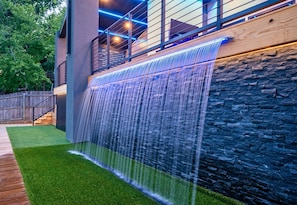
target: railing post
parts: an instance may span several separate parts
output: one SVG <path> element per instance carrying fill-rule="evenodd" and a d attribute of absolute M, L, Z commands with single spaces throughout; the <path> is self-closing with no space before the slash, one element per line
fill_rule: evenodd
<path fill-rule="evenodd" d="M 107 56 L 107 67 L 109 70 L 110 64 L 110 33 L 108 29 L 107 32 L 107 54 L 106 52 Z"/>
<path fill-rule="evenodd" d="M 202 27 L 203 27 L 207 26 L 208 22 L 208 3 L 207 3 L 203 1 L 202 2 L 202 19 L 203 17 L 202 25 L 203 23 Z M 206 34 L 207 32 L 208 31 L 203 31 L 203 34 Z"/>
<path fill-rule="evenodd" d="M 93 74 L 94 68 L 93 57 L 94 53 L 93 49 L 94 51 L 94 40 L 92 40 L 91 43 L 91 57 L 90 55 L 91 59 L 90 58 L 91 62 L 91 74 Z"/>
<path fill-rule="evenodd" d="M 55 112 L 56 98 L 56 96 L 55 95 L 51 96 L 53 97 L 53 105 L 52 106 L 53 112 Z"/>
<path fill-rule="evenodd" d="M 132 49 L 132 26 L 133 28 L 132 21 L 132 15 L 130 12 L 128 15 L 129 19 L 128 30 L 128 37 L 129 35 L 128 42 L 128 59 L 129 63 L 131 61 Z"/>
<path fill-rule="evenodd" d="M 222 17 L 222 13 L 223 9 L 222 2 L 221 0 L 217 0 L 217 19 L 216 24 L 217 30 L 220 30 L 222 27 L 221 19 Z"/>
<path fill-rule="evenodd" d="M 58 65 L 55 69 L 55 87 L 58 87 L 59 85 L 59 72 L 58 67 L 59 67 Z"/>
<path fill-rule="evenodd" d="M 61 80 L 62 82 L 61 78 L 62 74 L 61 76 L 61 65 L 62 64 L 58 65 L 58 86 L 62 85 L 61 84 Z"/>
<path fill-rule="evenodd" d="M 34 113 L 35 109 L 33 105 L 32 110 L 32 124 L 34 127 Z"/>
<path fill-rule="evenodd" d="M 163 50 L 165 46 L 164 44 L 165 42 L 165 14 L 166 10 L 165 9 L 165 4 L 166 6 L 165 0 L 161 0 L 161 40 L 160 49 Z"/>
<path fill-rule="evenodd" d="M 95 70 L 98 70 L 100 67 L 100 63 L 99 50 L 101 53 L 102 51 L 100 51 L 100 45 L 99 37 L 98 35 L 96 39 L 97 43 L 96 42 L 97 47 L 96 51 L 97 53 L 96 54 L 97 58 L 96 56 L 97 60 L 96 64 L 97 62 L 97 66 Z"/>
<path fill-rule="evenodd" d="M 25 102 L 26 94 L 24 91 L 22 98 L 22 120 L 25 120 L 25 113 L 26 109 L 25 108 Z"/>
<path fill-rule="evenodd" d="M 64 77 L 64 84 L 67 84 L 67 59 L 64 63 L 64 68 L 65 72 Z"/>

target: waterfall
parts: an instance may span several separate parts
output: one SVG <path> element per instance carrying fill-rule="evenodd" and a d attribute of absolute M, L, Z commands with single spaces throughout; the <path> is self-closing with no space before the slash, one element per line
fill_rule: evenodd
<path fill-rule="evenodd" d="M 202 137 L 214 61 L 221 43 L 227 38 L 221 38 L 183 50 L 103 75 L 94 78 L 90 83 L 84 99 L 84 105 L 82 110 L 77 133 L 75 137 L 75 152 L 85 156 L 102 167 L 107 169 L 153 198 L 163 204 L 195 204 L 196 191 L 198 181 L 199 163 Z"/>

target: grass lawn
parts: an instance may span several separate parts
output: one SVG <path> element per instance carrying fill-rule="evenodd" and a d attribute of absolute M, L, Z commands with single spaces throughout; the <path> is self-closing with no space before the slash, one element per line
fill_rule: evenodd
<path fill-rule="evenodd" d="M 106 204 L 110 205 L 117 204 L 156 204 L 155 202 L 128 184 L 119 179 L 111 173 L 103 169 L 84 159 L 80 156 L 70 154 L 68 151 L 72 149 L 72 145 L 65 140 L 65 133 L 52 126 L 37 126 L 35 127 L 11 127 L 7 128 L 8 133 L 14 149 L 15 154 L 23 176 L 27 193 L 30 201 L 32 205 L 46 204 L 69 205 L 80 204 Z M 198 204 L 240 204 L 240 203 L 224 196 L 205 190 L 200 190 L 197 195 Z"/>
<path fill-rule="evenodd" d="M 62 131 L 57 129 L 53 126 L 37 126 L 33 127 L 29 126 L 27 127 L 7 127 L 8 135 L 9 133 L 11 143 L 14 149 L 21 148 L 35 147 L 42 146 L 48 146 L 65 144 L 69 144 L 69 143 L 66 139 L 65 134 L 66 133 Z"/>

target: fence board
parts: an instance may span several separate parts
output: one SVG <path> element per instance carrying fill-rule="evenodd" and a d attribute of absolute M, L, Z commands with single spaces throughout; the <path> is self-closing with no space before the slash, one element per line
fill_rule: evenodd
<path fill-rule="evenodd" d="M 19 92 L 5 95 L 0 95 L 0 123 L 6 122 L 21 121 L 32 121 L 33 116 L 33 107 L 35 106 L 39 113 L 46 112 L 49 108 L 54 106 L 54 97 L 52 91 L 27 91 L 23 92 Z M 48 101 L 44 101 L 49 98 L 52 98 Z"/>

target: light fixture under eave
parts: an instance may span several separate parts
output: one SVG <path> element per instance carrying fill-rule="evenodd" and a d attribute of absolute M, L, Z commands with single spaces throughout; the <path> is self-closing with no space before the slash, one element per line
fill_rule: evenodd
<path fill-rule="evenodd" d="M 121 42 L 121 38 L 119 36 L 115 36 L 112 38 L 113 42 L 117 43 Z"/>
<path fill-rule="evenodd" d="M 132 23 L 130 22 L 126 22 L 124 25 L 125 28 L 127 29 L 131 29 L 132 27 Z"/>

